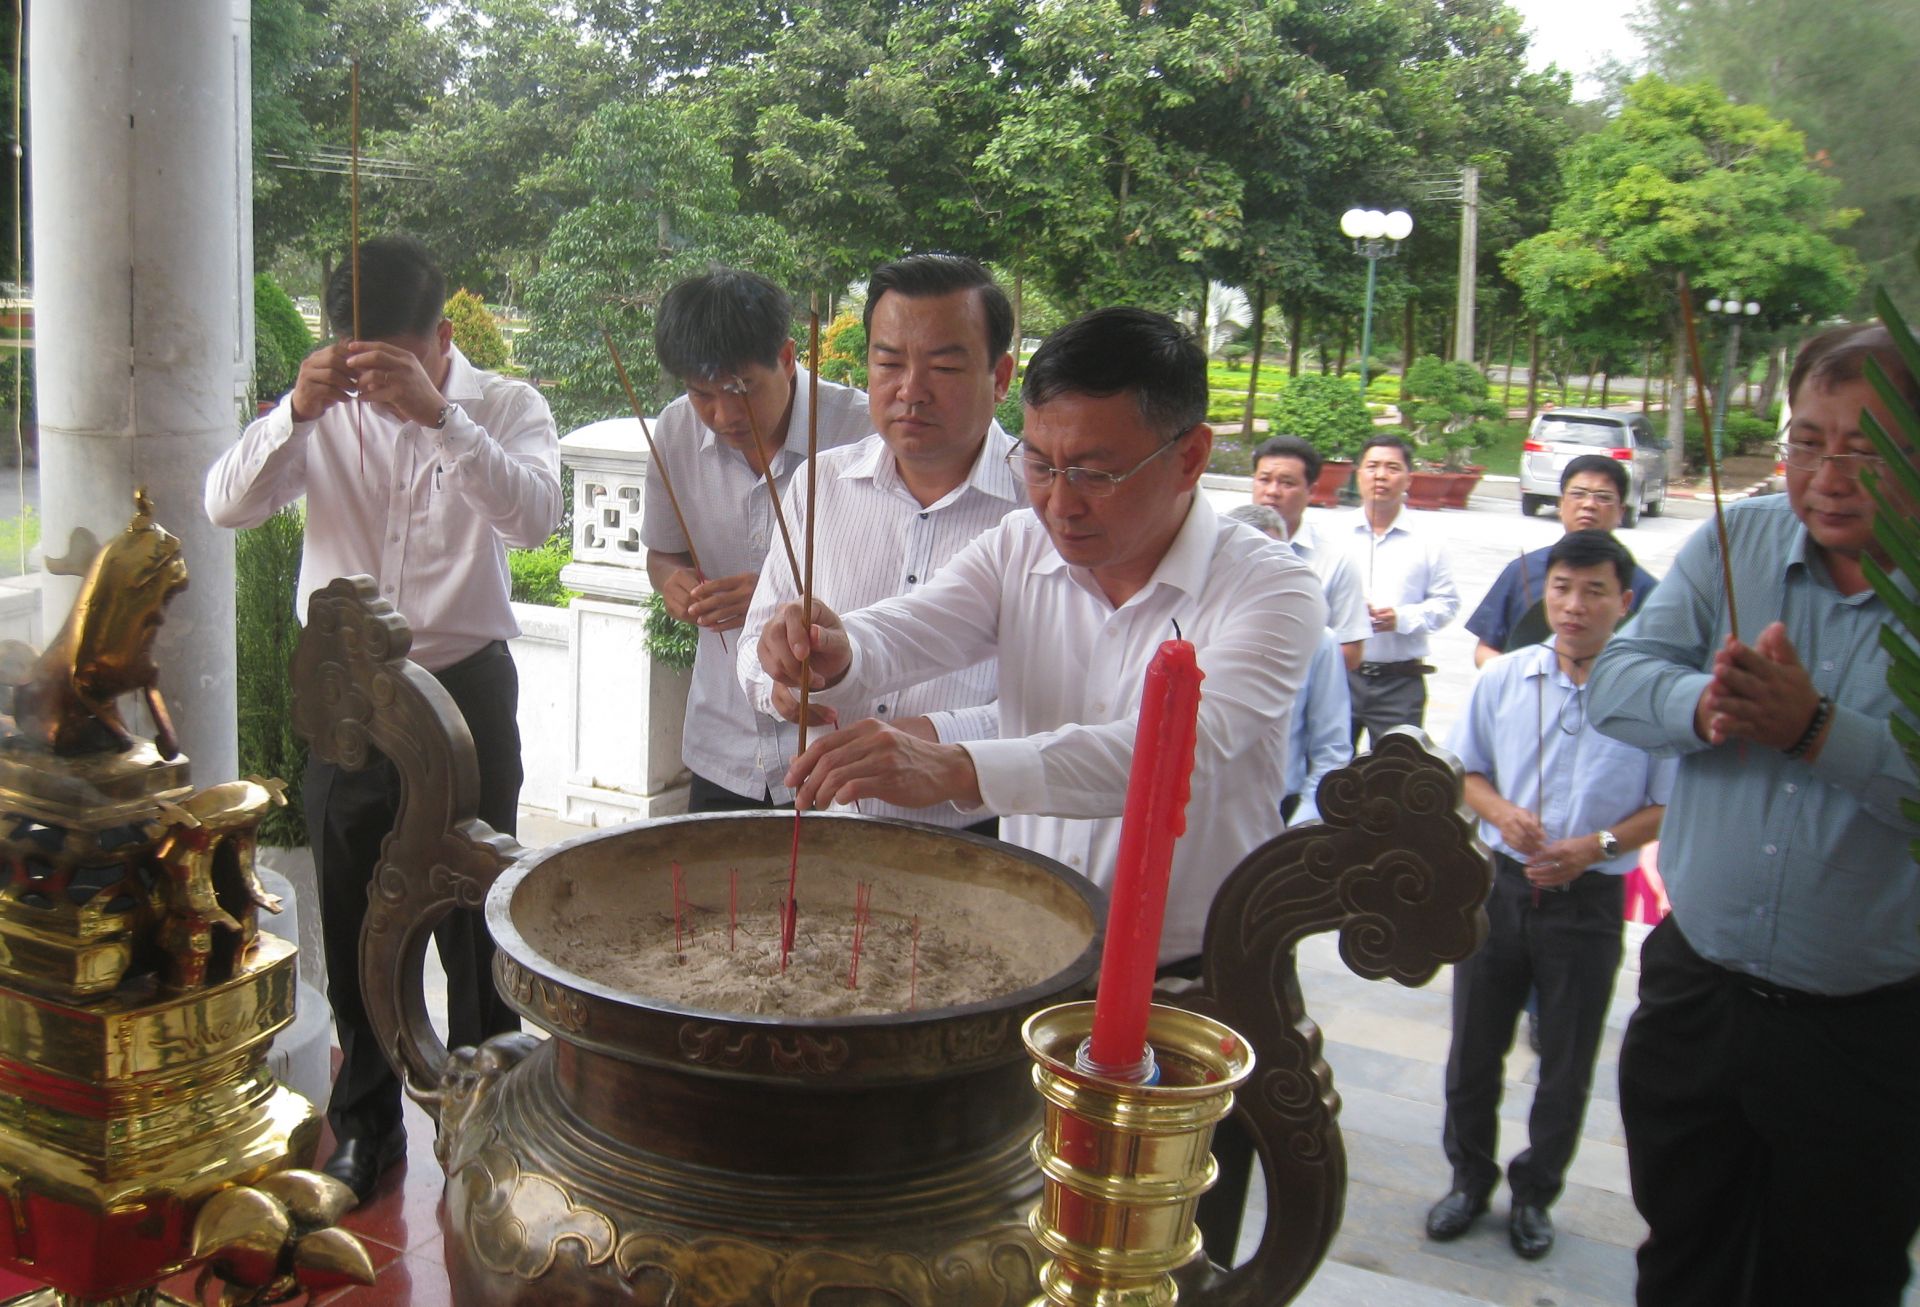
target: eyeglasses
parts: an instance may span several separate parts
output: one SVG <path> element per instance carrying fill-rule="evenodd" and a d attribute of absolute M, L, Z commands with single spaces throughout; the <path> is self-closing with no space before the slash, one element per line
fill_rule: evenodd
<path fill-rule="evenodd" d="M 1581 488 L 1575 488 L 1563 491 L 1563 497 L 1575 503 L 1590 502 L 1602 507 L 1617 506 L 1621 501 L 1619 496 L 1612 492 L 1604 491 L 1594 491 Z"/>
<path fill-rule="evenodd" d="M 1817 472 L 1826 462 L 1831 462 L 1843 473 L 1857 477 L 1862 470 L 1881 471 L 1885 466 L 1885 460 L 1876 454 L 1858 453 L 1827 454 L 1818 445 L 1797 442 L 1787 444 L 1784 459 L 1787 466 L 1800 471 Z"/>
<path fill-rule="evenodd" d="M 1024 444 L 1017 446 L 1005 456 L 1009 466 L 1027 486 L 1037 489 L 1050 488 L 1056 476 L 1064 476 L 1070 488 L 1089 499 L 1111 496 L 1121 483 L 1141 471 L 1152 461 L 1176 446 L 1186 433 L 1160 444 L 1160 446 L 1125 472 L 1117 474 L 1096 469 L 1077 467 L 1057 468 L 1031 453 L 1023 453 Z"/>

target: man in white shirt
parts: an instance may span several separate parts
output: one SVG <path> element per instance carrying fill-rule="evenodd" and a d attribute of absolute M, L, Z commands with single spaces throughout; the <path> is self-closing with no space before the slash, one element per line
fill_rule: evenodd
<path fill-rule="evenodd" d="M 1310 564 L 1320 578 L 1329 605 L 1329 624 L 1347 671 L 1358 667 L 1372 629 L 1364 593 L 1344 540 L 1316 531 L 1305 513 L 1323 458 L 1314 446 L 1298 436 L 1280 435 L 1263 442 L 1253 453 L 1252 503 L 1273 509 L 1284 523 L 1285 537 L 1296 553 Z"/>
<path fill-rule="evenodd" d="M 326 313 L 339 340 L 312 352 L 302 364 L 294 389 L 209 470 L 205 508 L 215 525 L 250 528 L 305 495 L 307 512 L 298 606 L 303 621 L 308 595 L 340 576 L 367 574 L 412 627 L 411 657 L 438 678 L 460 710 L 474 739 L 481 783 L 478 816 L 502 832 L 513 833 L 522 778 L 515 669 L 505 642 L 519 632 L 510 607 L 506 549 L 543 543 L 560 521 L 561 497 L 556 430 L 548 406 L 532 386 L 475 368 L 453 344 L 442 275 L 424 245 L 409 236 L 370 240 L 361 246 L 360 340 L 345 340 L 355 319 L 350 268 L 338 268 L 327 290 Z M 359 938 L 370 878 L 399 806 L 400 778 L 377 751 L 358 772 L 310 759 L 302 786 L 320 893 L 329 1000 L 343 1057 L 327 1110 L 337 1146 L 325 1169 L 364 1199 L 381 1172 L 405 1154 L 399 1087 L 364 1010 L 359 984 Z M 451 913 L 435 934 L 448 979 L 450 1044 L 471 1045 L 518 1025 L 491 982 L 493 946 L 476 910 Z"/>
<path fill-rule="evenodd" d="M 777 750 L 776 722 L 751 707 L 735 674 L 731 633 L 741 629 L 763 564 L 770 554 L 780 567 L 798 567 L 780 538 L 775 503 L 806 456 L 813 388 L 806 370 L 796 366 L 790 298 L 777 285 L 752 272 L 717 267 L 672 286 L 659 304 L 654 340 L 661 366 L 682 380 L 687 392 L 667 406 L 652 429 L 666 477 L 648 476 L 642 536 L 650 579 L 673 616 L 699 627 L 699 641 L 686 708 L 682 756 L 690 771 L 689 812 L 715 812 L 775 806 L 763 760 Z M 825 450 L 857 442 L 872 430 L 864 392 L 822 380 L 817 384 L 817 448 Z M 683 532 L 666 492 L 669 477 L 692 540 Z M 695 554 L 707 574 L 694 571 Z"/>
<path fill-rule="evenodd" d="M 1412 470 L 1412 448 L 1399 436 L 1380 433 L 1362 445 L 1357 475 L 1363 506 L 1350 517 L 1349 551 L 1366 595 L 1373 634 L 1367 641 L 1360 666 L 1349 673 L 1355 747 L 1364 729 L 1372 743 L 1393 726 L 1423 724 L 1426 693 L 1428 633 L 1445 627 L 1457 613 L 1459 602 L 1444 544 L 1422 515 L 1403 508 Z"/>
<path fill-rule="evenodd" d="M 1072 866 L 1103 886 L 1111 884 L 1145 671 L 1162 642 L 1180 635 L 1196 644 L 1203 682 L 1187 832 L 1176 846 L 1160 958 L 1175 965 L 1197 956 L 1208 909 L 1221 880 L 1253 849 L 1280 832 L 1289 715 L 1327 611 L 1312 570 L 1283 545 L 1217 516 L 1196 488 L 1211 449 L 1204 356 L 1186 332 L 1163 314 L 1118 307 L 1088 314 L 1056 332 L 1034 355 L 1024 380 L 1025 432 L 1013 462 L 1035 512 L 1011 515 L 963 549 L 929 584 L 841 618 L 820 604 L 810 629 L 796 602 L 783 607 L 758 642 L 763 666 L 777 683 L 797 688 L 801 656 L 811 647 L 817 703 L 837 708 L 998 655 L 1001 739 L 935 744 L 864 721 L 823 736 L 796 759 L 788 776 L 803 809 L 871 797 L 914 806 L 945 802 L 1005 816 L 1002 837 Z"/>
<path fill-rule="evenodd" d="M 876 435 L 818 455 L 813 594 L 828 606 L 847 612 L 923 586 L 963 546 L 1025 502 L 1007 459 L 1014 443 L 993 417 L 1011 379 L 1012 306 L 984 267 L 969 257 L 923 253 L 881 266 L 869 281 L 866 304 L 870 414 Z M 997 736 L 996 665 L 991 659 L 840 711 L 837 720 L 873 719 L 928 741 L 974 740 Z M 763 567 L 737 650 L 739 675 L 755 710 L 771 715 L 791 706 L 759 665 L 758 633 L 782 605 L 799 597 L 784 560 L 774 553 Z M 882 802 L 863 805 L 862 811 L 995 834 L 997 823 L 946 804 L 909 808 Z M 781 721 L 778 741 L 760 754 L 774 797 L 789 802 L 792 793 L 782 783 L 798 741 L 794 727 Z M 784 500 L 787 519 L 800 539 L 808 513 L 805 472 L 790 482 Z"/>

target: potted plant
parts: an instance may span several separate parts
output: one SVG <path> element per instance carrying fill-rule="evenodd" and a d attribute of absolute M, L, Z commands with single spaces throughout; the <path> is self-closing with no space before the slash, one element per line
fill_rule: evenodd
<path fill-rule="evenodd" d="M 1418 359 L 1406 373 L 1405 384 L 1408 397 L 1405 415 L 1416 443 L 1445 450 L 1439 468 L 1416 469 L 1409 488 L 1408 505 L 1415 508 L 1463 508 L 1485 469 L 1468 461 L 1480 437 L 1480 423 L 1503 415 L 1503 409 L 1491 400 L 1485 376 L 1469 362 L 1445 362 L 1430 356 Z"/>
<path fill-rule="evenodd" d="M 1371 431 L 1371 420 L 1357 385 L 1343 379 L 1309 372 L 1291 379 L 1268 410 L 1271 433 L 1296 435 L 1316 447 L 1324 461 L 1309 502 L 1318 507 L 1332 506 L 1351 478 L 1356 452 Z"/>

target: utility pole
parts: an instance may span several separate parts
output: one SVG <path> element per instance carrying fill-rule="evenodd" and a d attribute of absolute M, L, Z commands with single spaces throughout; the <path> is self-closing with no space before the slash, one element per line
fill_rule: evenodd
<path fill-rule="evenodd" d="M 1454 353 L 1455 360 L 1470 363 L 1475 362 L 1475 296 L 1477 280 L 1477 237 L 1479 168 L 1469 163 L 1462 171 L 1462 205 Z"/>
<path fill-rule="evenodd" d="M 1460 251 L 1452 352 L 1455 360 L 1474 362 L 1475 300 L 1477 261 L 1477 237 L 1479 168 L 1469 163 L 1458 171 L 1428 175 L 1418 179 L 1418 192 L 1422 200 L 1460 203 L 1461 207 Z M 1443 334 L 1440 339 L 1443 347 L 1447 338 Z"/>

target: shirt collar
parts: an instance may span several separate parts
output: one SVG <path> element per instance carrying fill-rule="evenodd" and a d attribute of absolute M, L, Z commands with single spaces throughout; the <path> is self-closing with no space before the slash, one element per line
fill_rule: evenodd
<path fill-rule="evenodd" d="M 935 504 L 927 506 L 929 511 L 955 501 L 970 490 L 1010 504 L 1019 504 L 1026 498 L 1005 458 L 1015 444 L 996 420 L 991 420 L 986 435 L 964 482 Z M 849 479 L 869 479 L 886 490 L 898 486 L 905 493 L 896 462 L 883 437 L 876 433 L 863 440 L 859 455 L 844 469 L 842 476 Z"/>
<path fill-rule="evenodd" d="M 483 385 L 480 372 L 467 358 L 456 345 L 451 345 L 449 370 L 442 390 L 443 396 L 448 402 L 463 402 L 483 398 Z"/>
<path fill-rule="evenodd" d="M 1129 602 L 1135 602 L 1163 585 L 1171 586 L 1196 599 L 1200 597 L 1207 582 L 1219 534 L 1219 519 L 1203 491 L 1195 487 L 1189 511 L 1180 529 L 1147 582 Z M 1038 575 L 1070 570 L 1087 585 L 1095 585 L 1084 569 L 1072 569 L 1051 545 L 1032 570 Z"/>
<path fill-rule="evenodd" d="M 1532 655 L 1533 661 L 1522 674 L 1527 679 L 1536 679 L 1546 676 L 1555 684 L 1569 690 L 1579 689 L 1559 663 L 1557 655 L 1557 636 L 1550 636 L 1548 640 L 1528 647 L 1527 652 Z"/>
<path fill-rule="evenodd" d="M 1413 534 L 1413 530 L 1409 524 L 1409 510 L 1403 501 L 1385 535 L 1389 537 L 1397 532 Z M 1373 530 L 1367 515 L 1367 509 L 1363 506 L 1353 510 L 1353 530 L 1357 533 L 1365 533 L 1371 535 Z"/>

